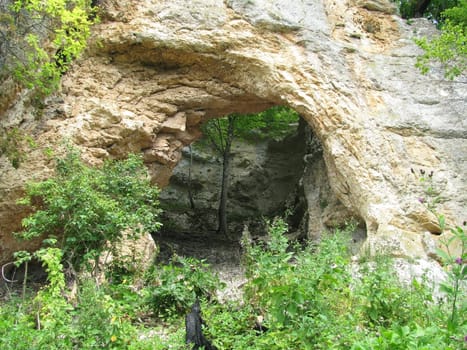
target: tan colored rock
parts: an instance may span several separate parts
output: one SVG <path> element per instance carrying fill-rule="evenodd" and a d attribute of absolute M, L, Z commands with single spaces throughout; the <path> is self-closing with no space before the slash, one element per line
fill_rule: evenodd
<path fill-rule="evenodd" d="M 396 5 L 394 2 L 390 2 L 385 0 L 357 0 L 355 3 L 356 6 L 364 8 L 368 10 L 373 11 L 382 12 L 386 14 L 395 14 L 397 11 Z"/>
<path fill-rule="evenodd" d="M 413 67 L 418 51 L 412 37 L 432 32 L 435 28 L 421 18 L 410 27 L 391 13 L 389 1 L 363 2 L 360 6 L 341 0 L 288 1 L 194 0 L 127 0 L 121 2 L 103 1 L 108 6 L 101 23 L 95 26 L 89 50 L 63 78 L 61 92 L 46 102 L 41 118 L 23 95 L 1 115 L 2 128 L 18 126 L 35 137 L 37 146 L 17 170 L 12 168 L 4 156 L 0 158 L 0 261 L 8 261 L 17 246 L 11 236 L 26 212 L 15 204 L 26 181 L 51 175 L 50 149 L 58 155 L 64 138 L 78 146 L 89 163 L 98 164 L 106 157 L 120 158 L 131 152 L 143 152 L 155 183 L 166 184 L 171 171 L 180 158 L 180 149 L 200 136 L 200 124 L 208 119 L 232 113 L 258 112 L 274 105 L 287 105 L 295 109 L 309 124 L 321 142 L 331 191 L 347 210 L 367 225 L 368 246 L 378 247 L 383 244 L 397 255 L 426 255 L 422 240 L 424 232 L 434 229 L 428 208 L 413 206 L 423 186 L 410 169 L 434 170 L 435 183 L 442 195 L 438 211 L 445 213 L 450 224 L 459 224 L 465 219 L 467 159 L 466 85 L 464 76 L 453 82 L 445 80 L 438 71 L 422 77 Z M 184 131 L 181 123 L 186 118 Z"/>
<path fill-rule="evenodd" d="M 136 239 L 132 238 L 130 233 L 126 232 L 123 237 L 123 239 L 107 251 L 105 251 L 100 255 L 99 263 L 102 269 L 105 269 L 105 267 L 113 265 L 125 269 L 130 272 L 140 276 L 149 268 L 153 266 L 157 253 L 157 247 L 151 235 L 147 233 L 143 234 L 140 238 Z"/>
<path fill-rule="evenodd" d="M 183 111 L 182 113 L 178 113 L 173 116 L 169 118 L 164 122 L 162 124 L 161 128 L 161 132 L 174 133 L 180 132 L 184 132 L 186 129 L 186 115 Z"/>

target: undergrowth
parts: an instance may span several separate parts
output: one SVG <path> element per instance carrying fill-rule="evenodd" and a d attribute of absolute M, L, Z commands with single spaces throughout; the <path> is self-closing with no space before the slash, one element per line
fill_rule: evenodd
<path fill-rule="evenodd" d="M 277 218 L 267 223 L 269 236 L 259 243 L 243 242 L 245 268 L 247 281 L 243 287 L 243 299 L 221 303 L 216 298 L 216 293 L 223 285 L 205 261 L 175 255 L 168 265 L 155 265 L 144 273 L 135 274 L 128 269 L 120 268 L 110 272 L 106 283 L 97 283 L 92 274 L 78 275 L 76 293 L 71 293 L 65 273 L 71 257 L 76 258 L 75 252 L 93 253 L 91 258 L 97 258 L 104 248 L 104 239 L 89 234 L 83 237 L 79 227 L 85 227 L 87 233 L 93 233 L 95 224 L 106 239 L 120 240 L 119 228 L 137 222 L 154 224 L 158 208 L 137 211 L 129 216 L 119 211 L 134 207 L 129 195 L 133 192 L 140 194 L 140 203 L 157 203 L 155 189 L 149 198 L 144 194 L 147 182 L 128 182 L 128 172 L 134 170 L 143 177 L 140 160 L 131 157 L 127 162 L 108 164 L 104 169 L 112 176 L 102 177 L 100 171 L 92 174 L 70 155 L 59 166 L 58 178 L 30 187 L 30 195 L 40 196 L 39 208 L 26 222 L 25 233 L 39 232 L 39 228 L 51 227 L 58 231 L 62 217 L 58 209 L 63 207 L 74 222 L 66 228 L 68 243 L 60 243 L 50 237 L 43 243 L 49 243 L 33 254 L 45 267 L 49 282 L 37 292 L 28 291 L 26 277 L 22 288 L 8 289 L 0 308 L 0 349 L 186 349 L 184 316 L 196 299 L 201 299 L 205 336 L 219 349 L 350 349 L 354 350 L 381 349 L 457 350 L 467 348 L 466 251 L 467 235 L 462 227 L 453 228 L 445 250 L 439 253 L 446 271 L 446 280 L 434 282 L 441 287 L 437 295 L 423 278 L 402 282 L 394 269 L 394 262 L 390 257 L 380 256 L 357 261 L 351 257 L 348 247 L 353 225 L 324 234 L 319 242 L 292 244 L 286 239 L 287 226 L 284 220 Z M 73 192 L 77 183 L 87 195 L 79 198 L 87 199 L 102 195 L 100 204 L 120 200 L 120 205 L 111 205 L 124 224 L 113 226 L 109 220 L 104 226 L 79 203 L 66 194 L 66 190 Z M 90 266 L 77 258 L 76 269 L 86 270 Z M 454 255 L 448 250 L 454 242 L 462 249 Z M 30 255 L 18 255 L 19 263 L 28 261 Z M 83 175 L 86 187 L 76 176 L 79 170 Z M 440 216 L 440 226 L 445 229 L 444 217 Z"/>
<path fill-rule="evenodd" d="M 249 280 L 244 287 L 244 299 L 222 303 L 216 301 L 215 294 L 219 281 L 204 261 L 175 256 L 169 265 L 154 266 L 145 276 L 144 285 L 138 287 L 130 275 L 121 277 L 116 283 L 97 286 L 93 280 L 81 281 L 76 301 L 67 300 L 61 292 L 63 275 L 49 273 L 49 285 L 36 294 L 22 299 L 12 294 L 0 311 L 0 345 L 2 349 L 90 349 L 94 348 L 115 349 L 188 349 L 184 343 L 184 315 L 195 298 L 201 298 L 206 335 L 218 349 L 355 349 L 465 349 L 467 330 L 465 316 L 465 261 L 459 258 L 451 260 L 444 294 L 434 299 L 432 290 L 421 279 L 402 283 L 397 276 L 391 258 L 382 256 L 357 264 L 352 260 L 347 247 L 352 227 L 326 234 L 319 243 L 311 242 L 303 246 L 290 244 L 284 236 L 287 227 L 283 220 L 275 219 L 269 223 L 269 238 L 266 243 L 247 246 L 245 255 L 246 273 Z M 60 266 L 51 262 L 60 260 L 57 248 L 42 256 L 49 269 L 59 272 Z M 458 240 L 466 238 L 459 234 Z"/>

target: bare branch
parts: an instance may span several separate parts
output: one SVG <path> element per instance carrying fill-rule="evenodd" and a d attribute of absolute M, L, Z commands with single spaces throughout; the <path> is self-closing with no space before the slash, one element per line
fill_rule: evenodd
<path fill-rule="evenodd" d="M 17 280 L 8 280 L 10 279 L 6 278 L 5 273 L 5 267 L 10 265 L 15 263 L 13 262 L 9 262 L 5 264 L 3 264 L 1 269 L 2 277 L 4 280 L 10 283 L 15 283 L 19 281 Z"/>

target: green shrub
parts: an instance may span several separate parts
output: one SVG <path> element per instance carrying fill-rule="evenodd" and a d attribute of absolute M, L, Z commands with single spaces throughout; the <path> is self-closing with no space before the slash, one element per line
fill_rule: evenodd
<path fill-rule="evenodd" d="M 5 69 L 13 75 L 17 82 L 30 89 L 34 89 L 39 98 L 47 95 L 57 89 L 62 74 L 67 71 L 72 61 L 85 49 L 90 32 L 90 27 L 96 21 L 95 10 L 90 7 L 91 1 L 87 0 L 13 0 L 0 5 L 0 35 L 2 39 L 1 49 L 3 54 L 0 60 L 0 67 Z"/>
<path fill-rule="evenodd" d="M 408 303 L 409 301 L 397 275 L 391 267 L 392 261 L 387 257 L 378 257 L 378 259 L 362 265 L 359 271 L 362 275 L 355 286 L 355 293 L 360 302 L 360 308 L 363 314 L 365 325 L 367 327 L 390 326 L 395 320 L 400 320 L 405 324 L 410 311 Z"/>
<path fill-rule="evenodd" d="M 349 331 L 347 316 L 350 310 L 350 272 L 347 268 L 350 256 L 347 249 L 348 233 L 339 231 L 325 236 L 318 245 L 311 243 L 300 249 L 289 245 L 284 235 L 288 228 L 282 219 L 276 219 L 269 224 L 269 240 L 265 246 L 253 246 L 247 250 L 247 269 L 249 280 L 246 290 L 247 302 L 252 304 L 257 308 L 257 312 L 265 316 L 265 321 L 272 333 L 282 338 L 281 342 L 288 338 L 288 344 L 280 348 L 327 349 L 332 344 L 340 341 L 336 338 Z"/>
<path fill-rule="evenodd" d="M 96 286 L 94 282 L 88 280 L 82 282 L 78 295 L 78 307 L 75 309 L 73 322 L 70 326 L 74 335 L 73 339 L 74 347 L 80 349 L 102 348 L 109 349 L 123 349 L 136 340 L 137 334 L 135 326 L 132 325 L 131 318 L 127 315 L 119 302 L 105 293 L 104 289 Z"/>
<path fill-rule="evenodd" d="M 152 232 L 158 229 L 160 224 L 157 220 L 159 212 L 158 205 L 158 189 L 150 184 L 146 169 L 140 156 L 130 155 L 125 161 L 106 161 L 101 168 L 94 168 L 84 165 L 76 151 L 70 150 L 64 159 L 57 159 L 56 176 L 38 183 L 27 184 L 26 196 L 20 203 L 31 206 L 35 211 L 22 221 L 23 229 L 17 237 L 28 239 L 41 236 L 46 240 L 51 238 L 56 239 L 57 245 L 63 252 L 64 260 L 78 271 L 84 263 L 97 259 L 102 251 L 108 248 L 107 244 L 113 246 L 122 239 L 122 231 L 131 228 L 132 238 L 137 239 L 142 232 Z"/>
<path fill-rule="evenodd" d="M 168 317 L 181 314 L 187 311 L 197 298 L 203 298 L 212 299 L 215 295 L 215 291 L 223 286 L 217 276 L 210 270 L 209 266 L 204 260 L 200 260 L 193 258 L 186 258 L 175 255 L 169 265 L 161 265 L 154 267 L 147 277 L 149 285 L 148 290 L 148 302 L 157 317 Z"/>

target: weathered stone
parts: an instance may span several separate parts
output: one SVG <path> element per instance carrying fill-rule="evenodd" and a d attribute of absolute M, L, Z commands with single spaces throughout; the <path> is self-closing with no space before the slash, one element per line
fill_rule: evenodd
<path fill-rule="evenodd" d="M 385 0 L 358 0 L 355 2 L 356 6 L 364 8 L 371 11 L 375 11 L 382 12 L 388 14 L 395 14 L 397 11 L 396 5 L 394 2 L 390 2 Z"/>
<path fill-rule="evenodd" d="M 132 273 L 142 276 L 144 272 L 154 264 L 157 252 L 157 248 L 153 239 L 149 233 L 146 233 L 137 239 L 132 238 L 130 232 L 124 232 L 123 239 L 112 247 L 109 246 L 109 250 L 103 252 L 100 257 L 99 262 L 103 270 L 105 267 L 113 265 L 120 268 L 123 268 Z"/>
<path fill-rule="evenodd" d="M 178 113 L 173 116 L 169 118 L 164 122 L 162 123 L 161 130 L 159 131 L 164 132 L 171 133 L 184 132 L 186 129 L 186 114 L 183 112 L 179 113 Z"/>
<path fill-rule="evenodd" d="M 419 169 L 434 171 L 433 181 L 441 195 L 437 210 L 445 214 L 449 225 L 460 224 L 464 219 L 467 202 L 467 121 L 465 117 L 467 90 L 464 76 L 448 82 L 439 70 L 422 77 L 413 66 L 420 51 L 413 42 L 413 37 L 432 32 L 436 29 L 424 19 L 417 20 L 410 26 L 398 17 L 389 14 L 389 2 L 377 1 L 377 9 L 367 1 L 360 6 L 341 0 L 286 1 L 158 0 L 105 1 L 101 23 L 95 26 L 89 49 L 63 78 L 58 98 L 48 99 L 42 112 L 31 106 L 25 92 L 9 94 L 19 99 L 1 107 L 1 128 L 17 127 L 34 137 L 37 147 L 27 151 L 27 159 L 15 170 L 3 155 L 0 159 L 0 262 L 8 261 L 19 246 L 11 237 L 27 212 L 15 204 L 27 180 L 44 178 L 52 173 L 49 151 L 59 154 L 65 138 L 81 149 L 86 162 L 99 165 L 106 156 L 120 158 L 131 152 L 143 151 L 155 183 L 166 184 L 171 171 L 180 159 L 181 148 L 200 136 L 199 125 L 207 119 L 233 113 L 257 112 L 278 104 L 291 106 L 307 121 L 320 141 L 331 192 L 349 212 L 366 224 L 368 238 L 367 245 L 376 248 L 389 242 L 386 248 L 398 255 L 421 256 L 427 253 L 422 242 L 423 232 L 435 230 L 434 221 L 428 208 L 414 204 L 424 191 L 425 184 L 420 182 Z M 163 123 L 178 113 L 186 113 L 186 131 L 168 128 L 161 134 Z"/>

